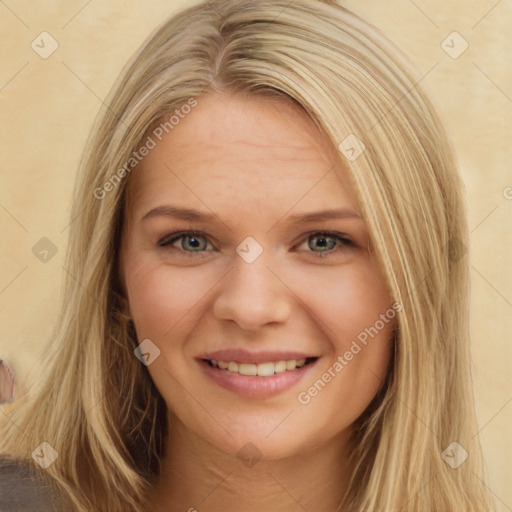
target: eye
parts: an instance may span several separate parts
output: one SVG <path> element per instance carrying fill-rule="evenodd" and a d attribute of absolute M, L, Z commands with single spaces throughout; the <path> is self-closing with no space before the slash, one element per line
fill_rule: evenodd
<path fill-rule="evenodd" d="M 203 252 L 212 248 L 214 249 L 213 245 L 208 240 L 206 236 L 198 232 L 181 232 L 168 235 L 158 242 L 158 245 L 162 247 L 172 247 L 189 253 L 198 252 Z"/>
<path fill-rule="evenodd" d="M 312 252 L 316 253 L 320 257 L 326 257 L 347 247 L 354 248 L 355 244 L 347 237 L 341 233 L 331 232 L 317 232 L 312 234 L 299 246 L 299 250 L 307 242 L 308 249 Z"/>
<path fill-rule="evenodd" d="M 306 252 L 312 252 L 318 257 L 327 257 L 340 251 L 344 248 L 353 248 L 357 246 L 345 235 L 335 232 L 316 232 L 309 235 L 307 239 L 298 246 L 298 250 L 304 250 L 303 246 L 307 244 Z M 194 253 L 202 253 L 216 249 L 208 240 L 208 237 L 200 232 L 192 231 L 170 233 L 158 242 L 159 246 L 164 248 L 175 249 L 183 253 L 190 255 Z"/>

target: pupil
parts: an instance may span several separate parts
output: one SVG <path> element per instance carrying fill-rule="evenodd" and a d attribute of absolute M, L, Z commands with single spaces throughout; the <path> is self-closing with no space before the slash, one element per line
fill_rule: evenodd
<path fill-rule="evenodd" d="M 191 248 L 199 248 L 201 244 L 197 237 L 188 237 L 188 243 Z"/>
<path fill-rule="evenodd" d="M 310 248 L 315 249 L 331 249 L 333 245 L 332 242 L 332 238 L 328 236 L 317 236 L 313 238 L 317 242 L 312 244 L 311 243 L 310 241 Z"/>

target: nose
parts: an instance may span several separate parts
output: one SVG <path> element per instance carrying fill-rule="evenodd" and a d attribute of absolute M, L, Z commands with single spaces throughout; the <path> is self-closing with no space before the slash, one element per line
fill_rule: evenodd
<path fill-rule="evenodd" d="M 292 306 L 293 294 L 279 278 L 275 271 L 271 270 L 261 257 L 253 263 L 247 263 L 240 257 L 232 269 L 222 281 L 220 289 L 213 305 L 213 312 L 216 319 L 221 320 L 227 320 L 237 323 L 243 330 L 254 331 L 266 325 L 284 323 L 289 318 Z"/>

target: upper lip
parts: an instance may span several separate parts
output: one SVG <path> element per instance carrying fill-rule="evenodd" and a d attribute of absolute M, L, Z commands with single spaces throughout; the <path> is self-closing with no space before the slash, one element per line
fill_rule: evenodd
<path fill-rule="evenodd" d="M 285 351 L 269 350 L 254 352 L 239 348 L 237 349 L 226 349 L 209 352 L 199 356 L 199 359 L 222 361 L 227 362 L 232 361 L 257 364 L 268 362 L 275 362 L 285 360 L 296 360 L 312 358 L 317 356 L 296 351 Z"/>

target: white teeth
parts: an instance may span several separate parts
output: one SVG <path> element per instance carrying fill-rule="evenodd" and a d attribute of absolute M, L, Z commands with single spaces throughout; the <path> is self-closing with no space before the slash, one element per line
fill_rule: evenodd
<path fill-rule="evenodd" d="M 286 371 L 286 361 L 283 360 L 276 363 L 274 363 L 274 371 L 276 374 L 279 373 Z"/>
<path fill-rule="evenodd" d="M 287 370 L 291 370 L 295 369 L 297 361 L 295 360 L 290 360 L 286 361 L 286 368 Z"/>
<path fill-rule="evenodd" d="M 263 377 L 272 376 L 276 374 L 294 370 L 303 367 L 306 363 L 306 359 L 302 359 L 294 360 L 283 360 L 275 362 L 267 362 L 258 364 L 246 363 L 239 363 L 235 361 L 228 361 L 210 360 L 211 365 L 222 370 L 226 370 L 232 373 L 238 373 L 245 376 L 256 376 Z"/>
<path fill-rule="evenodd" d="M 257 369 L 257 375 L 261 377 L 271 376 L 274 375 L 274 363 L 270 362 L 266 363 L 264 363 L 258 364 Z"/>
<path fill-rule="evenodd" d="M 257 366 L 256 364 L 244 363 L 239 363 L 238 366 L 238 373 L 242 375 L 250 376 L 254 376 L 257 375 Z M 228 369 L 230 372 L 231 370 L 229 370 L 229 366 L 232 363 L 228 363 Z"/>

